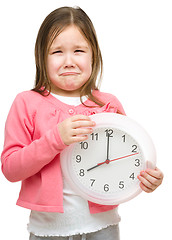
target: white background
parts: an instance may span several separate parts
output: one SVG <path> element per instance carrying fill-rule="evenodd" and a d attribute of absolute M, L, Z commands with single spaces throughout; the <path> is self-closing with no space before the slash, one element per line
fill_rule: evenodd
<path fill-rule="evenodd" d="M 165 177 L 162 185 L 152 194 L 142 193 L 136 198 L 129 202 L 122 204 L 119 209 L 122 220 L 120 225 L 121 235 L 121 240 L 131 239 L 134 240 L 152 239 L 161 240 L 165 238 L 169 239 L 171 235 L 172 196 L 171 183 L 171 179 L 172 157 L 171 153 L 172 145 L 172 106 L 172 96 L 171 92 L 172 68 L 172 6 L 170 0 L 117 0 L 119 1 L 111 0 L 105 1 L 95 0 L 87 1 L 79 0 L 53 0 L 49 1 L 41 0 L 32 1 L 12 0 L 7 0 L 0 3 L 0 57 L 1 61 L 0 82 L 1 89 L 0 100 L 0 151 L 2 151 L 3 145 L 4 124 L 10 107 L 17 93 L 25 90 L 32 89 L 35 75 L 34 54 L 34 46 L 37 33 L 41 23 L 48 14 L 53 10 L 64 5 L 71 6 L 79 5 L 89 15 L 93 22 L 96 29 L 104 61 L 104 75 L 101 90 L 107 92 L 113 93 L 121 101 L 128 116 L 133 118 L 146 128 L 154 141 L 157 152 L 157 165 L 164 173 Z M 30 211 L 15 205 L 20 187 L 20 183 L 9 183 L 0 172 L 0 233 L 1 239 L 6 240 L 12 239 L 23 240 L 28 239 L 28 234 L 26 228 Z"/>

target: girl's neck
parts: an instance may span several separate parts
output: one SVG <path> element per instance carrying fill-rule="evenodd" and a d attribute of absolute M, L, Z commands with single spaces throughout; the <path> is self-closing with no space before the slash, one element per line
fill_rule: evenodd
<path fill-rule="evenodd" d="M 51 95 L 52 95 L 62 102 L 69 105 L 73 105 L 76 106 L 81 104 L 80 97 L 65 96 L 62 96 L 57 94 L 51 93 Z M 82 97 L 82 102 L 85 102 L 87 99 L 87 97 L 85 96 Z"/>

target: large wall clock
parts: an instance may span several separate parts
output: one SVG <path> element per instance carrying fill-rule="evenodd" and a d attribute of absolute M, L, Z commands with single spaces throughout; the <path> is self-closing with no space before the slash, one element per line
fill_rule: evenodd
<path fill-rule="evenodd" d="M 89 117 L 96 122 L 93 133 L 88 136 L 88 140 L 70 145 L 70 146 L 63 150 L 61 154 L 61 164 L 63 173 L 73 190 L 82 197 L 90 201 L 100 204 L 108 205 L 119 204 L 133 198 L 138 195 L 141 191 L 138 178 L 137 177 L 141 171 L 147 168 L 155 168 L 156 160 L 156 152 L 152 140 L 146 131 L 138 123 L 126 116 L 113 113 L 99 113 Z"/>

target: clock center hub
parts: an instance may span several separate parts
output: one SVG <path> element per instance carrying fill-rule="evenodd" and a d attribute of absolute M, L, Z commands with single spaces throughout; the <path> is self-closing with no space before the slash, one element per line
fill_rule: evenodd
<path fill-rule="evenodd" d="M 109 162 L 111 161 L 107 159 L 105 162 L 107 164 L 111 163 Z"/>

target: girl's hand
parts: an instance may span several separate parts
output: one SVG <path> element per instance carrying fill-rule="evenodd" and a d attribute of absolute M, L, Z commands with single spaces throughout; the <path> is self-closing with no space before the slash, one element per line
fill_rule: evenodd
<path fill-rule="evenodd" d="M 85 140 L 88 138 L 88 134 L 92 133 L 93 130 L 92 127 L 95 126 L 95 122 L 91 121 L 91 120 L 88 116 L 80 115 L 76 115 L 66 119 L 64 121 L 58 124 L 58 126 L 61 138 L 64 143 L 64 144 L 69 145 L 76 142 L 80 142 Z"/>
<path fill-rule="evenodd" d="M 142 190 L 148 193 L 152 192 L 160 185 L 161 185 L 163 178 L 163 174 L 159 168 L 158 170 L 157 166 L 154 170 L 152 169 L 146 169 L 145 171 L 141 171 L 139 176 L 138 177 L 139 180 L 141 181 L 140 186 Z"/>

